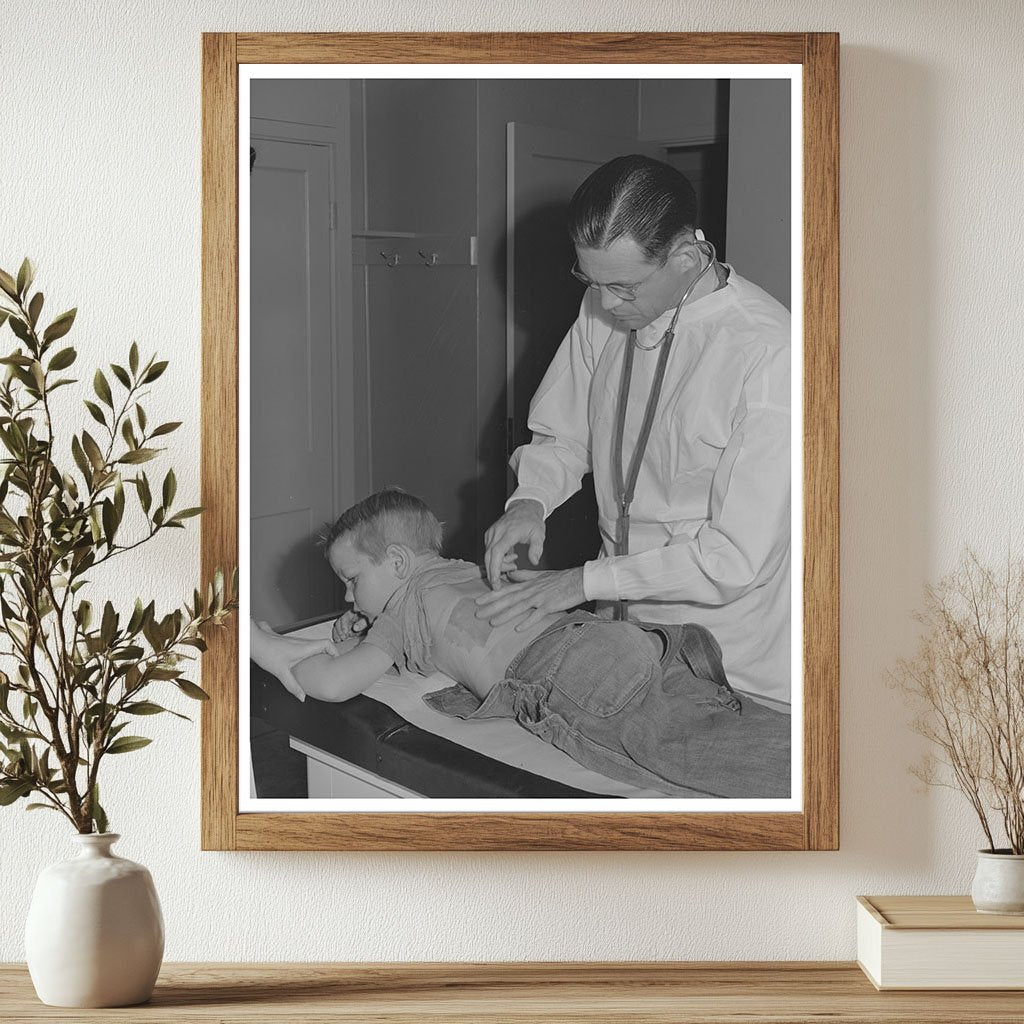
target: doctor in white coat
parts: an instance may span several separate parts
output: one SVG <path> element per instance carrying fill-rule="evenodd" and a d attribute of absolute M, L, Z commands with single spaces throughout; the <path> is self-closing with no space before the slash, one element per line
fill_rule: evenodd
<path fill-rule="evenodd" d="M 494 591 L 478 599 L 478 615 L 498 624 L 521 616 L 524 625 L 545 613 L 572 608 L 588 600 L 646 622 L 697 622 L 709 628 L 722 646 L 726 671 L 735 689 L 784 710 L 790 701 L 791 537 L 790 318 L 785 306 L 720 262 L 696 225 L 696 198 L 691 184 L 674 167 L 634 154 L 605 163 L 580 186 L 570 203 L 569 224 L 578 259 L 572 272 L 588 285 L 576 320 L 562 342 L 530 405 L 531 443 L 517 449 L 510 461 L 519 481 L 502 517 L 486 531 L 486 571 Z M 534 565 L 543 551 L 546 517 L 578 489 L 587 471 L 593 471 L 602 540 L 600 556 L 575 569 L 542 572 L 515 569 L 513 547 L 525 543 Z"/>

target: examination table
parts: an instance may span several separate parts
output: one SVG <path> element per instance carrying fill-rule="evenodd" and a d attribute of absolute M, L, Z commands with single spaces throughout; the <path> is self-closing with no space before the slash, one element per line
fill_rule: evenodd
<path fill-rule="evenodd" d="M 341 703 L 329 703 L 310 698 L 300 703 L 262 669 L 250 662 L 251 714 L 292 737 L 292 746 L 311 757 L 310 749 L 329 754 L 408 791 L 406 795 L 442 798 L 586 798 L 598 796 L 495 760 L 411 724 L 386 705 L 363 694 Z"/>
<path fill-rule="evenodd" d="M 428 676 L 392 669 L 362 694 L 344 702 L 298 701 L 275 679 L 250 661 L 250 714 L 290 737 L 290 746 L 306 757 L 309 798 L 396 798 L 483 799 L 493 798 L 552 799 L 666 798 L 662 792 L 634 787 L 585 768 L 562 751 L 535 736 L 510 719 L 465 721 L 440 714 L 425 703 L 422 696 L 452 684 L 452 679 L 439 673 Z M 334 616 L 301 624 L 289 632 L 298 636 L 329 638 Z"/>
<path fill-rule="evenodd" d="M 325 778 L 346 776 L 346 796 L 387 797 L 563 799 L 607 798 L 638 791 L 623 786 L 620 793 L 591 792 L 498 760 L 411 723 L 382 701 L 364 693 L 340 704 L 308 698 L 302 703 L 289 694 L 276 679 L 250 661 L 250 714 L 289 736 L 292 747 L 307 756 L 311 797 L 340 796 L 324 790 Z M 292 632 L 304 635 L 329 635 L 332 618 L 306 624 Z M 432 690 L 445 686 L 446 677 L 431 678 Z M 528 740 L 535 740 L 517 726 L 504 723 Z M 562 754 L 554 749 L 539 752 L 545 756 Z M 454 726 L 473 729 L 472 725 L 452 722 Z M 432 713 L 423 705 L 427 722 Z M 580 774 L 592 775 L 580 767 Z"/>

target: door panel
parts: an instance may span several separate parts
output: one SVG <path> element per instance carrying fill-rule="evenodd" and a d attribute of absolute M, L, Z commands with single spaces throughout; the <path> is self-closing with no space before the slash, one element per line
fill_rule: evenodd
<path fill-rule="evenodd" d="M 444 553 L 449 557 L 476 559 L 479 538 L 474 537 L 477 466 L 476 371 L 476 267 L 466 266 L 398 266 L 393 268 L 378 266 L 364 268 L 367 278 L 367 327 L 372 460 L 370 466 L 372 490 L 393 483 L 422 498 L 444 524 Z"/>
<path fill-rule="evenodd" d="M 508 232 L 507 287 L 508 410 L 514 447 L 530 441 L 527 425 L 529 403 L 561 341 L 577 315 L 584 287 L 568 273 L 576 255 L 567 233 L 567 208 L 574 190 L 594 169 L 616 156 L 638 153 L 665 160 L 665 148 L 633 139 L 586 135 L 564 130 L 512 122 L 508 126 L 507 228 Z M 575 567 L 594 557 L 600 546 L 592 482 L 588 474 L 580 491 L 549 517 L 543 565 L 548 568 Z"/>
<path fill-rule="evenodd" d="M 329 150 L 327 146 L 253 138 L 257 156 L 251 175 L 250 423 L 251 602 L 253 615 L 280 627 L 333 609 L 336 601 L 335 577 L 314 543 L 321 525 L 332 518 L 335 456 L 333 422 Z"/>

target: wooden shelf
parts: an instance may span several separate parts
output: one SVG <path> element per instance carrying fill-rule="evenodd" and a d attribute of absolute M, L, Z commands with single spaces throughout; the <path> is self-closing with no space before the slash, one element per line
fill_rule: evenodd
<path fill-rule="evenodd" d="M 274 1022 L 278 1024 L 320 1024 L 358 1021 L 451 1024 L 485 1024 L 489 1022 L 620 1022 L 624 1024 L 717 1024 L 728 1023 L 819 1024 L 911 1024 L 1019 1024 L 1024 1018 L 1024 992 L 877 992 L 853 963 L 699 963 L 329 964 L 176 964 L 165 965 L 151 1003 L 120 1010 L 63 1010 L 38 1003 L 24 964 L 0 965 L 0 1018 L 7 1024 L 47 1021 L 117 1021 L 126 1024 L 157 1022 Z"/>

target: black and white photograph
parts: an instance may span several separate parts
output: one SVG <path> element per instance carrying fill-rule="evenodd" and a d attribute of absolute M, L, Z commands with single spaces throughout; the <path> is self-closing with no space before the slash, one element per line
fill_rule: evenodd
<path fill-rule="evenodd" d="M 619 68 L 604 75 L 578 66 L 310 68 L 307 75 L 253 68 L 239 86 L 239 469 L 241 810 L 799 810 L 801 806 L 802 309 L 800 69 L 788 65 Z"/>

